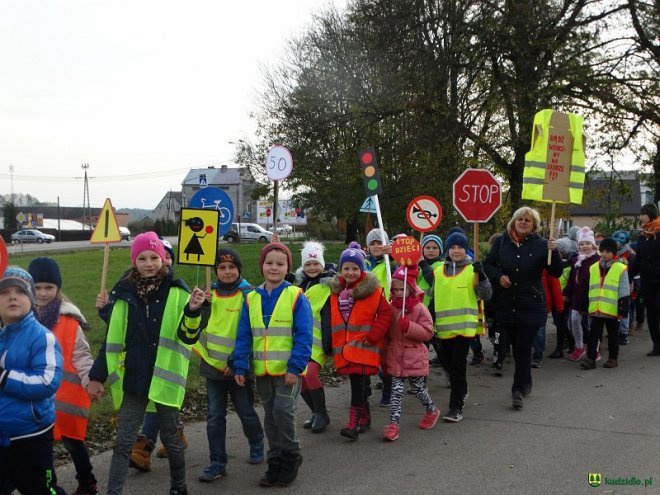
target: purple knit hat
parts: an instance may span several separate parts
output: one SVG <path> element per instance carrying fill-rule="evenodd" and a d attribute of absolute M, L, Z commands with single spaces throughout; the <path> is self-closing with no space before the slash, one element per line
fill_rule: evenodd
<path fill-rule="evenodd" d="M 341 254 L 339 262 L 339 267 L 341 271 L 342 264 L 346 262 L 351 262 L 357 265 L 362 272 L 364 269 L 365 255 L 359 244 L 354 241 L 349 244 L 348 248 L 344 250 Z"/>

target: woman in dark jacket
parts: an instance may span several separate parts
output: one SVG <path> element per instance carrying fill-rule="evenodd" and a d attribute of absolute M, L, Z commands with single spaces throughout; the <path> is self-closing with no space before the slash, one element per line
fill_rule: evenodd
<path fill-rule="evenodd" d="M 496 319 L 499 325 L 505 329 L 512 347 L 515 364 L 514 380 L 512 390 L 513 408 L 522 409 L 524 396 L 530 393 L 532 385 L 531 368 L 531 350 L 533 341 L 540 327 L 545 326 L 547 318 L 546 306 L 541 274 L 545 268 L 549 275 L 558 278 L 562 273 L 562 260 L 556 249 L 556 241 L 552 238 L 548 240 L 542 238 L 536 233 L 540 223 L 540 217 L 537 211 L 528 207 L 522 207 L 515 212 L 502 237 L 493 244 L 484 263 L 485 271 L 493 286 L 498 288 L 496 303 Z M 548 248 L 552 252 L 550 265 L 548 263 Z"/>
<path fill-rule="evenodd" d="M 631 278 L 639 274 L 641 279 L 640 293 L 644 298 L 649 329 L 654 346 L 647 356 L 660 356 L 660 218 L 658 218 L 658 210 L 654 204 L 647 204 L 642 207 L 640 215 L 640 221 L 642 228 L 638 241 L 637 253 L 630 271 Z"/>

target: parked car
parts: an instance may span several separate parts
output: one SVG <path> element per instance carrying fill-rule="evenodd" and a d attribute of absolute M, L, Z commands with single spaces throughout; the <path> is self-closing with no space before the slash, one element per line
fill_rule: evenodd
<path fill-rule="evenodd" d="M 126 227 L 124 227 L 120 226 L 119 229 L 121 235 L 121 239 L 123 240 L 130 241 L 131 239 L 131 234 L 130 230 Z"/>
<path fill-rule="evenodd" d="M 228 243 L 232 243 L 246 241 L 256 241 L 266 243 L 271 241 L 273 233 L 254 223 L 240 223 L 240 236 L 239 233 L 239 223 L 233 223 L 230 229 L 223 237 Z"/>
<path fill-rule="evenodd" d="M 48 234 L 42 232 L 36 229 L 23 229 L 18 231 L 11 235 L 11 240 L 14 241 L 26 243 L 30 243 L 35 242 L 40 244 L 45 242 L 50 243 L 55 240 L 55 236 Z"/>
<path fill-rule="evenodd" d="M 282 225 L 278 225 L 276 231 L 278 235 L 289 235 L 294 232 L 293 231 L 293 227 L 289 224 L 280 224 Z"/>

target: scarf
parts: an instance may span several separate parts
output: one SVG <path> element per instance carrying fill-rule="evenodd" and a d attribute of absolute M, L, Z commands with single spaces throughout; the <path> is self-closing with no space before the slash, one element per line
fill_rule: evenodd
<path fill-rule="evenodd" d="M 405 311 L 406 315 L 411 312 L 413 307 L 420 303 L 422 299 L 421 295 L 409 295 L 407 292 L 405 302 L 406 300 Z M 401 310 L 403 306 L 403 298 L 396 297 L 391 299 L 391 306 L 396 309 Z"/>
<path fill-rule="evenodd" d="M 343 288 L 340 292 L 338 298 L 339 309 L 345 322 L 347 322 L 351 311 L 354 305 L 354 300 L 352 296 L 352 289 L 358 285 L 366 277 L 366 273 L 362 271 L 357 281 L 349 285 L 347 283 L 343 276 L 338 276 L 338 280 Z"/>
<path fill-rule="evenodd" d="M 134 267 L 131 274 L 131 280 L 135 283 L 137 295 L 146 303 L 151 295 L 159 289 L 167 273 L 167 270 L 161 270 L 155 277 L 145 277 L 139 274 L 140 273 Z"/>
<path fill-rule="evenodd" d="M 646 238 L 655 237 L 660 233 L 660 217 L 646 223 L 642 228 L 641 234 Z"/>
<path fill-rule="evenodd" d="M 59 296 L 44 307 L 40 307 L 36 306 L 35 314 L 37 321 L 50 330 L 52 330 L 57 323 L 59 318 L 62 301 Z"/>
<path fill-rule="evenodd" d="M 589 258 L 597 253 L 596 251 L 592 251 L 590 254 L 586 254 L 580 253 L 575 264 L 575 267 L 578 268 L 580 267 L 582 263 L 585 259 Z"/>
<path fill-rule="evenodd" d="M 513 228 L 509 231 L 509 235 L 512 241 L 513 241 L 518 245 L 519 245 L 526 239 L 526 235 L 525 237 L 520 237 L 515 230 L 515 228 Z"/>

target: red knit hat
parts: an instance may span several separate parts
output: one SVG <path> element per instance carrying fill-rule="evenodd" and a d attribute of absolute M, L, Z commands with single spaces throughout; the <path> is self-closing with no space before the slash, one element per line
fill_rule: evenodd
<path fill-rule="evenodd" d="M 285 253 L 287 257 L 287 272 L 291 272 L 293 264 L 292 261 L 292 256 L 291 252 L 287 246 L 281 243 L 277 242 L 271 242 L 265 246 L 262 250 L 260 254 L 259 261 L 259 268 L 261 273 L 263 274 L 263 266 L 265 259 L 266 255 L 271 251 L 275 250 L 279 250 Z"/>
<path fill-rule="evenodd" d="M 405 266 L 399 266 L 392 275 L 392 279 L 397 279 L 405 282 L 413 291 L 416 296 L 424 292 L 417 286 L 416 282 L 418 275 L 418 266 L 416 265 L 407 266 L 407 274 L 405 270 L 406 268 Z"/>

